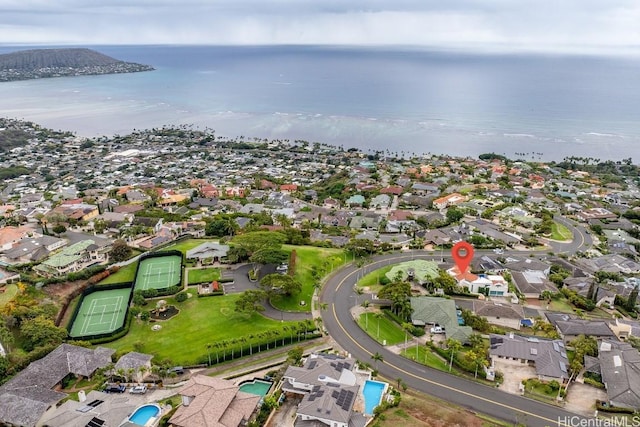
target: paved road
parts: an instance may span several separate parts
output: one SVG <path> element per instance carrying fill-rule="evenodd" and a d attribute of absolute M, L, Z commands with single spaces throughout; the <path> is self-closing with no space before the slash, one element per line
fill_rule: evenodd
<path fill-rule="evenodd" d="M 409 387 L 481 413 L 506 421 L 537 427 L 559 425 L 559 420 L 582 420 L 581 416 L 550 405 L 504 392 L 497 388 L 487 386 L 420 365 L 391 352 L 367 335 L 357 324 L 350 314 L 350 309 L 355 300 L 354 286 L 360 276 L 389 264 L 393 264 L 413 259 L 440 259 L 439 255 L 417 251 L 412 253 L 384 255 L 374 258 L 372 262 L 361 269 L 351 265 L 344 268 L 333 276 L 324 286 L 320 298 L 321 302 L 328 303 L 328 309 L 323 312 L 323 324 L 333 339 L 354 358 L 372 363 L 371 356 L 377 352 L 383 356 L 384 362 L 379 365 L 378 369 L 382 375 L 388 378 L 401 378 Z M 564 250 L 580 250 L 588 244 L 587 239 L 581 240 L 578 235 L 577 245 L 564 244 Z M 513 251 L 507 255 L 520 255 L 521 253 Z M 581 233 L 571 226 L 573 233 Z"/>

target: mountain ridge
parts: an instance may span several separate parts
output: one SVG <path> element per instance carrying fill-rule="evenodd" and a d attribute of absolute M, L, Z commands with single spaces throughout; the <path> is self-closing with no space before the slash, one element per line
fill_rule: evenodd
<path fill-rule="evenodd" d="M 148 65 L 122 61 L 88 48 L 56 48 L 54 49 L 31 49 L 18 51 L 0 55 L 0 81 L 9 81 L 68 76 L 125 73 L 148 71 L 155 69 Z"/>

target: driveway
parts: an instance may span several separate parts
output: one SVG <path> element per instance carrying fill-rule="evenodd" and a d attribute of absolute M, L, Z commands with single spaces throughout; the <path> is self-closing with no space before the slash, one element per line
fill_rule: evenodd
<path fill-rule="evenodd" d="M 521 386 L 523 380 L 531 378 L 537 378 L 537 374 L 535 368 L 517 361 L 501 359 L 495 359 L 494 362 L 495 371 L 503 372 L 503 382 L 500 386 L 500 389 L 507 392 L 522 395 Z"/>
<path fill-rule="evenodd" d="M 595 412 L 595 400 L 608 400 L 606 391 L 583 383 L 573 382 L 569 387 L 567 395 L 565 397 L 565 408 L 566 410 L 582 414 L 588 416 L 593 416 Z"/>

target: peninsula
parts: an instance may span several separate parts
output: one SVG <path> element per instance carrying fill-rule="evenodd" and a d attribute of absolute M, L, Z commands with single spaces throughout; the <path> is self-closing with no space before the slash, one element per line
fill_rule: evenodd
<path fill-rule="evenodd" d="M 127 73 L 155 70 L 152 66 L 135 63 L 121 61 L 87 48 L 63 48 L 61 49 L 40 49 L 24 50 L 0 55 L 0 82 L 56 77 L 70 76 Z"/>

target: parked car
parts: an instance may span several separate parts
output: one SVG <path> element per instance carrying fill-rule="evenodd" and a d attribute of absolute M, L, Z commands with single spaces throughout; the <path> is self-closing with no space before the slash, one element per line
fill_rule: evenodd
<path fill-rule="evenodd" d="M 443 327 L 437 326 L 435 326 L 431 328 L 430 331 L 432 334 L 443 334 L 445 333 L 445 329 Z"/>
<path fill-rule="evenodd" d="M 125 385 L 113 383 L 111 383 L 106 386 L 104 390 L 105 393 L 121 393 L 125 392 L 126 388 Z"/>
<path fill-rule="evenodd" d="M 130 388 L 129 393 L 134 394 L 145 394 L 147 391 L 147 386 L 145 385 L 138 385 Z"/>

